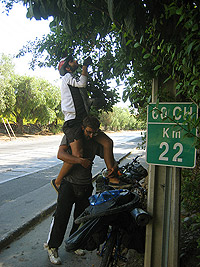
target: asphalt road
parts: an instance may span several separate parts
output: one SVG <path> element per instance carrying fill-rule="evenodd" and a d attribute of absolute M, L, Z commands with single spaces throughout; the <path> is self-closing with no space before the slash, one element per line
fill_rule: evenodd
<path fill-rule="evenodd" d="M 45 169 L 50 167 L 55 166 L 61 162 L 56 158 L 59 145 L 63 135 L 53 135 L 51 136 L 42 136 L 33 138 L 27 137 L 22 138 L 18 139 L 14 139 L 11 141 L 0 141 L 0 184 L 19 177 Z M 114 149 L 115 153 L 119 154 L 123 154 L 127 151 L 136 148 L 137 144 L 141 139 L 141 132 L 137 131 L 124 131 L 126 132 L 108 133 L 108 134 L 114 141 Z M 94 168 L 95 173 L 96 168 Z"/>
<path fill-rule="evenodd" d="M 16 178 L 21 177 L 30 173 L 33 173 L 43 169 L 51 167 L 56 165 L 61 162 L 56 158 L 56 154 L 62 137 L 62 135 L 53 135 L 51 136 L 46 136 L 26 137 L 14 139 L 6 142 L 0 141 L 0 184 Z"/>
<path fill-rule="evenodd" d="M 50 179 L 55 178 L 62 163 L 56 158 L 58 147 L 62 138 L 62 135 L 56 135 L 54 136 L 43 136 L 31 139 L 25 138 L 8 142 L 0 142 L 0 205 L 6 202 L 11 201 L 21 196 L 44 186 L 48 183 Z M 138 143 L 141 139 L 141 132 L 128 132 L 120 132 L 107 134 L 114 140 L 114 152 L 117 160 L 123 155 L 136 148 Z M 103 160 L 96 158 L 93 167 L 93 175 L 99 172 L 105 165 Z M 38 173 L 41 170 L 41 176 L 33 175 Z M 29 179 L 31 173 L 35 179 Z M 48 175 L 44 175 L 42 171 L 48 172 Z"/>

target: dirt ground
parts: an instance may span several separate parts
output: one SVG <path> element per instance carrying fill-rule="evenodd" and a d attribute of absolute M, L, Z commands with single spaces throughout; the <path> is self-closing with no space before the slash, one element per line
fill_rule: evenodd
<path fill-rule="evenodd" d="M 44 136 L 49 136 L 54 134 L 47 128 L 43 128 L 32 124 L 24 125 L 23 133 L 21 133 L 17 132 L 16 127 L 16 125 L 12 124 L 11 123 L 11 127 L 14 132 L 14 135 L 8 125 L 7 126 L 8 131 L 9 129 L 10 136 L 8 133 L 3 123 L 0 123 L 0 142 L 4 142 L 20 140 L 33 139 L 40 138 Z M 62 134 L 62 133 L 63 132 L 59 133 Z"/>

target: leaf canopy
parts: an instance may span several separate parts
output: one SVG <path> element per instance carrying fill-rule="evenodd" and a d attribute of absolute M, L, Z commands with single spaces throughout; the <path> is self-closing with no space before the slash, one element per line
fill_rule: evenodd
<path fill-rule="evenodd" d="M 124 91 L 124 99 L 129 98 L 133 106 L 145 106 L 151 93 L 151 82 L 152 78 L 156 77 L 165 82 L 170 79 L 176 80 L 177 86 L 177 96 L 180 101 L 192 101 L 199 104 L 199 83 L 200 47 L 200 38 L 199 24 L 200 6 L 199 1 L 183 0 L 182 1 L 176 0 L 172 1 L 166 0 L 124 0 L 39 0 L 35 1 L 31 0 L 19 0 L 16 2 L 23 2 L 27 7 L 27 14 L 28 18 L 45 19 L 52 16 L 54 20 L 50 23 L 51 33 L 41 40 L 37 40 L 28 44 L 20 51 L 19 56 L 27 52 L 33 52 L 33 56 L 32 67 L 35 64 L 57 67 L 59 60 L 67 53 L 73 53 L 80 58 L 89 54 L 94 58 L 93 73 L 93 81 L 99 80 L 105 94 L 107 91 L 107 81 L 114 78 L 118 82 L 123 78 L 126 82 L 126 87 Z M 161 96 L 165 101 L 168 97 L 167 93 L 160 89 Z M 5 1 L 9 9 L 15 0 Z M 110 102 L 111 106 L 118 100 L 114 96 Z M 43 58 L 44 52 L 47 52 Z"/>

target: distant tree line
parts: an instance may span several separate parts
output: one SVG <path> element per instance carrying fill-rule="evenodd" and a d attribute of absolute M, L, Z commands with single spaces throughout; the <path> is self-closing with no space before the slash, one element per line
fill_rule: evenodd
<path fill-rule="evenodd" d="M 0 95 L 0 116 L 5 117 L 12 121 L 16 122 L 18 129 L 21 133 L 23 130 L 23 124 L 28 121 L 34 123 L 39 123 L 42 125 L 48 124 L 53 122 L 60 117 L 61 117 L 60 104 L 61 99 L 59 87 L 53 85 L 47 81 L 41 78 L 31 77 L 23 75 L 23 76 L 15 74 L 14 65 L 12 62 L 12 57 L 2 54 L 0 58 L 0 88 L 1 86 Z"/>
<path fill-rule="evenodd" d="M 113 107 L 113 111 L 107 112 L 103 111 L 99 116 L 101 124 L 101 128 L 105 130 L 117 131 L 124 130 L 142 130 L 146 129 L 146 122 L 136 115 L 131 114 L 128 109 L 129 108 L 123 108 L 115 106 Z"/>
<path fill-rule="evenodd" d="M 15 69 L 10 56 L 2 54 L 0 58 L 0 85 L 1 89 L 0 94 L 0 117 L 4 117 L 16 123 L 18 132 L 23 132 L 23 125 L 28 122 L 33 124 L 42 125 L 57 124 L 58 120 L 63 120 L 63 116 L 61 110 L 61 103 L 60 88 L 43 79 L 29 76 L 15 74 Z M 143 129 L 146 127 L 145 123 L 129 113 L 128 108 L 121 108 L 114 106 L 113 110 L 109 111 L 105 111 L 101 108 L 97 107 L 92 109 L 92 113 L 99 117 L 101 122 L 102 127 L 106 130 L 111 130 L 115 131 L 122 130 L 132 130 Z"/>

